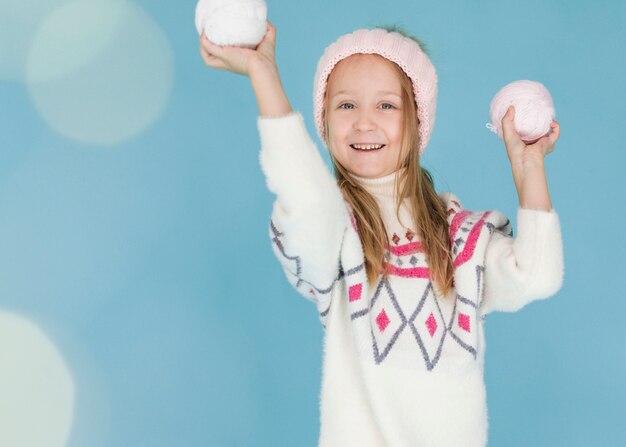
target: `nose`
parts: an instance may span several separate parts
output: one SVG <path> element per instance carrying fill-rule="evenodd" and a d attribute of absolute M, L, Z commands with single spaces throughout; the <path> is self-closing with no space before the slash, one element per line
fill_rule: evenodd
<path fill-rule="evenodd" d="M 354 129 L 363 132 L 374 130 L 376 126 L 376 124 L 371 113 L 368 110 L 360 109 L 356 114 L 353 126 Z"/>

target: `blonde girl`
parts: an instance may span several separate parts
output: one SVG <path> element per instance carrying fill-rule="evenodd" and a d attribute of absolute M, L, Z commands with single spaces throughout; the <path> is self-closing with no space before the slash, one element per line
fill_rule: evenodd
<path fill-rule="evenodd" d="M 551 133 L 530 146 L 523 143 L 513 128 L 514 108 L 503 117 L 504 140 L 518 194 L 518 235 L 514 238 L 510 221 L 500 211 L 467 211 L 457 196 L 449 192 L 436 193 L 431 175 L 420 166 L 420 158 L 429 141 L 436 117 L 437 73 L 419 41 L 395 29 L 362 29 L 343 36 L 324 50 L 314 78 L 314 116 L 318 134 L 330 152 L 334 170 L 333 179 L 307 131 L 301 114 L 292 110 L 282 86 L 274 56 L 276 30 L 270 22 L 266 36 L 255 50 L 216 46 L 201 36 L 200 53 L 208 66 L 249 76 L 259 106 L 260 160 L 269 188 L 276 196 L 269 230 L 273 249 L 294 289 L 315 303 L 325 329 L 319 446 L 348 447 L 388 446 L 483 447 L 487 444 L 487 411 L 483 369 L 485 347 L 483 320 L 490 311 L 515 311 L 531 301 L 552 296 L 562 286 L 563 266 L 559 219 L 550 202 L 543 159 L 552 150 L 559 135 L 559 125 L 553 121 Z"/>

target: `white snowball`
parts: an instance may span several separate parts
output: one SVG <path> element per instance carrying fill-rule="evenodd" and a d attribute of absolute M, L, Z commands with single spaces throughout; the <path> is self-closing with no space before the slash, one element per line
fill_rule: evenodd
<path fill-rule="evenodd" d="M 195 22 L 198 33 L 204 32 L 208 40 L 218 45 L 228 45 L 254 48 L 262 41 L 267 29 L 267 7 L 264 0 L 199 0 L 196 9 Z"/>

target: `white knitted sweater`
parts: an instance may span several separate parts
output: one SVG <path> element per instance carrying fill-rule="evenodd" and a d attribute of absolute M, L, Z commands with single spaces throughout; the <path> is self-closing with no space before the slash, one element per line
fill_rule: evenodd
<path fill-rule="evenodd" d="M 283 117 L 257 119 L 261 140 L 260 161 L 270 190 L 276 194 L 270 228 L 273 249 L 291 283 L 298 292 L 315 303 L 325 331 L 321 405 L 321 428 L 319 445 L 326 447 L 414 447 L 484 447 L 487 442 L 487 414 L 483 367 L 485 345 L 483 331 L 483 317 L 492 310 L 515 311 L 531 301 L 551 296 L 561 288 L 563 273 L 563 256 L 558 215 L 554 212 L 518 208 L 518 236 L 514 240 L 510 221 L 498 211 L 466 211 L 452 193 L 439 194 L 447 205 L 454 260 L 454 291 L 447 297 L 435 296 L 416 231 L 404 207 L 401 211 L 402 226 L 395 216 L 393 189 L 395 174 L 376 180 L 359 179 L 378 201 L 390 238 L 385 259 L 391 274 L 370 290 L 364 268 L 364 257 L 354 218 L 337 185 L 306 130 L 301 113 L 293 113 Z"/>

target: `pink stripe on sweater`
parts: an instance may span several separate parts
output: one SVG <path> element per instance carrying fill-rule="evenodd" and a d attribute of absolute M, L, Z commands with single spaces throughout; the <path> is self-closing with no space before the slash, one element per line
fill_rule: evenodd
<path fill-rule="evenodd" d="M 409 277 L 422 278 L 430 278 L 430 269 L 427 267 L 401 268 L 385 263 L 386 272 L 390 275 L 403 277 L 407 278 Z"/>
<path fill-rule="evenodd" d="M 468 211 L 461 211 L 456 214 L 452 220 L 451 224 L 450 225 L 450 233 L 451 241 L 454 242 L 455 237 L 458 230 L 463 223 L 464 219 L 471 213 Z"/>
<path fill-rule="evenodd" d="M 402 256 L 417 253 L 422 253 L 425 251 L 422 247 L 420 242 L 414 242 L 396 246 L 391 246 L 387 245 L 386 248 L 392 253 L 397 256 Z"/>
<path fill-rule="evenodd" d="M 469 233 L 467 241 L 462 252 L 458 255 L 454 261 L 454 267 L 458 267 L 468 261 L 472 257 L 479 237 L 485 220 L 488 215 L 492 212 L 488 211 L 482 214 L 482 216 L 478 222 L 473 226 Z"/>

